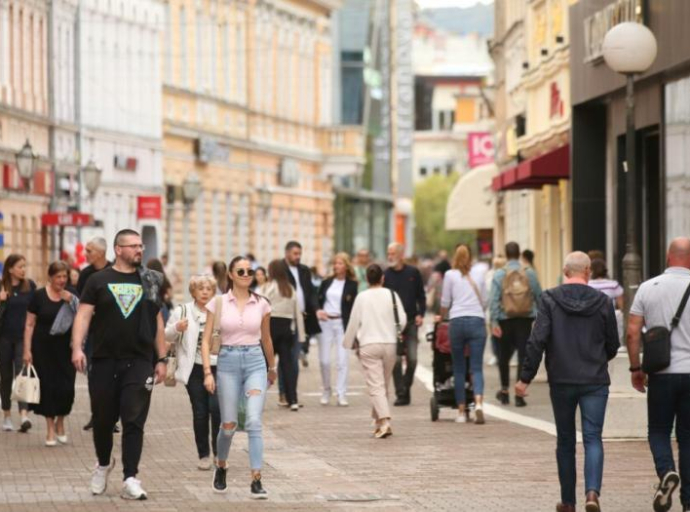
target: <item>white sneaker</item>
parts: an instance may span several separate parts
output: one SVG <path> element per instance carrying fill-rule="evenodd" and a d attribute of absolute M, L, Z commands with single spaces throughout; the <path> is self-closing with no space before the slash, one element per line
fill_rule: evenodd
<path fill-rule="evenodd" d="M 124 481 L 121 496 L 123 499 L 132 500 L 147 500 L 147 494 L 141 486 L 141 481 L 133 477 L 129 477 Z"/>
<path fill-rule="evenodd" d="M 498 362 L 496 356 L 491 356 L 491 357 L 488 362 L 488 366 L 496 366 Z"/>
<path fill-rule="evenodd" d="M 2 429 L 2 430 L 7 432 L 14 431 L 15 429 L 14 425 L 13 425 L 11 417 L 6 417 L 3 422 Z"/>
<path fill-rule="evenodd" d="M 107 486 L 107 481 L 110 473 L 115 466 L 115 459 L 113 458 L 110 465 L 105 467 L 102 467 L 97 463 L 92 473 L 91 486 L 91 491 L 93 495 L 99 495 L 103 494 L 106 490 Z"/>
<path fill-rule="evenodd" d="M 299 404 L 293 404 L 290 406 L 290 410 L 294 412 L 298 412 L 300 407 Z"/>
<path fill-rule="evenodd" d="M 339 397 L 338 398 L 338 406 L 342 407 L 346 407 L 349 406 L 349 402 L 347 400 L 345 396 L 341 396 Z"/>
<path fill-rule="evenodd" d="M 456 423 L 467 423 L 467 418 L 464 412 L 463 414 L 458 414 L 458 415 L 455 420 Z"/>
<path fill-rule="evenodd" d="M 210 457 L 204 457 L 199 459 L 197 467 L 199 470 L 206 471 L 210 470 L 212 467 L 212 462 Z"/>
<path fill-rule="evenodd" d="M 329 404 L 331 395 L 331 391 L 324 391 L 320 400 L 320 404 L 325 406 Z"/>

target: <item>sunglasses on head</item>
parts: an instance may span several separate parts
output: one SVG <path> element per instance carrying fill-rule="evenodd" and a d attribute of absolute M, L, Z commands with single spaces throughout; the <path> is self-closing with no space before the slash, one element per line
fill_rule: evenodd
<path fill-rule="evenodd" d="M 236 272 L 239 277 L 245 277 L 245 275 L 249 277 L 253 277 L 255 275 L 255 271 L 252 269 L 237 269 Z"/>

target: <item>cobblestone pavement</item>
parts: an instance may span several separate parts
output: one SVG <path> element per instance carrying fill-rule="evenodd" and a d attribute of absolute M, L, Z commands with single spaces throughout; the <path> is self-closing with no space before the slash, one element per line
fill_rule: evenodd
<path fill-rule="evenodd" d="M 126 502 L 119 498 L 121 467 L 119 460 L 105 496 L 93 497 L 88 490 L 90 471 L 95 461 L 90 435 L 80 429 L 89 416 L 85 379 L 79 376 L 76 405 L 68 421 L 69 446 L 45 448 L 43 418 L 34 418 L 35 427 L 28 435 L 0 432 L 0 511 L 172 510 L 263 510 L 500 511 L 551 511 L 559 497 L 554 451 L 556 439 L 547 433 L 489 417 L 486 426 L 454 424 L 452 410 L 442 410 L 440 422 L 432 423 L 429 417 L 429 392 L 419 380 L 413 390 L 413 405 L 394 409 L 393 436 L 385 440 L 372 439 L 368 402 L 358 361 L 352 358 L 350 407 L 319 406 L 319 376 L 316 347 L 310 355 L 311 366 L 300 373 L 301 398 L 305 406 L 298 414 L 278 407 L 275 389 L 271 390 L 266 409 L 264 484 L 271 496 L 266 503 L 249 500 L 249 476 L 245 433 L 238 434 L 232 449 L 228 472 L 229 493 L 218 496 L 211 491 L 211 473 L 197 470 L 189 402 L 184 387 L 155 389 L 139 476 L 150 496 L 147 502 Z M 606 511 L 651 511 L 652 489 L 655 479 L 648 447 L 644 442 L 606 443 L 606 464 L 602 505 Z M 421 365 L 430 367 L 429 354 L 426 348 L 421 352 Z M 543 389 L 536 389 L 532 400 L 544 400 Z M 578 447 L 578 469 L 582 468 L 582 447 Z"/>

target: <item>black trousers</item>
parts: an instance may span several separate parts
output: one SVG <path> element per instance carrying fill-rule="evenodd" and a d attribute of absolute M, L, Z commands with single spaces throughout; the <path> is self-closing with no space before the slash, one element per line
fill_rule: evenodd
<path fill-rule="evenodd" d="M 204 388 L 204 379 L 203 366 L 200 364 L 194 364 L 193 368 L 186 387 L 191 403 L 193 415 L 193 425 L 195 440 L 199 458 L 209 457 L 212 449 L 214 457 L 217 453 L 216 445 L 221 419 L 217 393 L 211 394 Z M 212 365 L 211 370 L 215 380 L 216 374 L 216 367 Z M 211 427 L 210 432 L 211 446 L 209 446 L 209 419 Z"/>
<path fill-rule="evenodd" d="M 270 318 L 271 337 L 273 342 L 274 349 L 278 356 L 279 364 L 279 369 L 284 385 L 284 392 L 289 405 L 298 403 L 297 398 L 297 374 L 294 362 L 294 346 L 296 338 L 291 328 L 292 320 L 283 318 Z"/>
<path fill-rule="evenodd" d="M 508 390 L 510 383 L 510 362 L 512 357 L 516 350 L 518 354 L 517 380 L 519 378 L 526 353 L 526 343 L 531 333 L 534 318 L 514 318 L 498 321 L 502 331 L 502 336 L 499 340 L 498 344 L 499 348 L 499 370 L 502 390 Z"/>
<path fill-rule="evenodd" d="M 398 355 L 396 361 L 393 371 L 393 378 L 397 398 L 409 398 L 411 388 L 414 382 L 414 376 L 417 364 L 418 356 L 418 328 L 413 317 L 412 321 L 408 322 L 403 332 L 405 343 L 405 360 L 406 364 L 404 373 L 402 360 L 403 356 Z"/>
<path fill-rule="evenodd" d="M 150 360 L 142 359 L 93 359 L 89 383 L 89 387 L 93 420 L 93 438 L 99 465 L 104 466 L 109 465 L 113 446 L 113 428 L 120 417 L 122 424 L 122 458 L 124 479 L 136 476 L 143 446 L 144 428 L 149 410 L 152 392 L 155 380 L 154 369 Z"/>
<path fill-rule="evenodd" d="M 12 386 L 14 378 L 21 371 L 23 364 L 23 339 L 13 339 L 6 337 L 0 337 L 0 399 L 2 402 L 2 411 L 11 411 L 11 398 Z M 28 409 L 28 404 L 21 402 L 18 405 L 20 411 Z"/>

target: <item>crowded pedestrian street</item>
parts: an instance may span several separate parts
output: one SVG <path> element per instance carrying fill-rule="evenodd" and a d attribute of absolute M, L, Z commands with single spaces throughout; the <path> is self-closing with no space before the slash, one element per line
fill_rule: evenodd
<path fill-rule="evenodd" d="M 264 479 L 270 483 L 271 500 L 261 503 L 251 502 L 246 487 L 246 433 L 239 434 L 229 459 L 228 494 L 220 495 L 212 493 L 210 473 L 197 470 L 188 394 L 183 387 L 167 388 L 160 385 L 155 388 L 145 436 L 145 448 L 140 468 L 150 497 L 143 503 L 125 503 L 120 499 L 118 482 L 102 496 L 92 496 L 88 486 L 93 460 L 91 433 L 80 430 L 89 417 L 88 397 L 84 378 L 78 378 L 76 403 L 66 425 L 71 437 L 69 445 L 50 448 L 43 446 L 43 428 L 40 424 L 28 435 L 0 432 L 0 511 L 42 511 L 141 510 L 154 511 L 267 510 L 320 511 L 341 510 L 498 512 L 503 511 L 551 511 L 558 494 L 558 480 L 553 455 L 556 437 L 536 429 L 493 418 L 488 412 L 485 426 L 455 424 L 453 411 L 443 408 L 439 422 L 430 422 L 428 381 L 431 356 L 428 345 L 420 346 L 420 364 L 410 407 L 395 409 L 394 435 L 382 441 L 372 439 L 368 417 L 369 403 L 362 376 L 352 355 L 350 407 L 320 406 L 320 383 L 315 351 L 311 354 L 310 366 L 299 373 L 304 406 L 297 414 L 277 406 L 278 395 L 274 387 L 270 390 L 264 419 L 265 451 Z M 655 477 L 646 440 L 638 440 L 605 442 L 606 456 L 602 502 L 610 511 L 649 512 Z M 529 419 L 533 408 L 550 408 L 545 384 L 534 384 L 528 409 L 500 408 Z M 119 461 L 119 441 L 116 436 L 115 458 Z M 487 387 L 495 391 L 498 376 Z"/>

